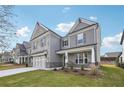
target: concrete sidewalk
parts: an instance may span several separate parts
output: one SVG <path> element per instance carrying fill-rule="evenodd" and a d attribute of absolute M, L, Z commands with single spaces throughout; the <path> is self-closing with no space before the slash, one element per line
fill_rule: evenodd
<path fill-rule="evenodd" d="M 26 68 L 18 68 L 14 69 L 4 70 L 0 71 L 0 77 L 8 76 L 13 75 L 19 73 L 27 72 L 37 70 L 40 68 L 28 67 Z"/>

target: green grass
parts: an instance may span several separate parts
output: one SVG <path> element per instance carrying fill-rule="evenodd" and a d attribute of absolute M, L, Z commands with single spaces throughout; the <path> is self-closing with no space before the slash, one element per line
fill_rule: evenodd
<path fill-rule="evenodd" d="M 124 88 L 124 69 L 118 68 L 119 67 L 109 66 L 104 66 L 100 69 L 104 72 L 104 76 L 100 78 L 92 78 L 85 76 L 75 75 L 61 72 L 53 71 L 39 71 L 41 70 L 29 72 L 18 74 L 11 76 L 4 77 L 0 78 L 0 86 L 13 87 L 25 86 L 28 87 L 32 86 L 39 87 L 70 87 L 72 86 L 77 87 L 79 86 L 86 87 L 105 86 L 103 87 L 111 86 L 109 87 L 120 86 L 120 87 L 123 86 Z"/>
<path fill-rule="evenodd" d="M 7 65 L 9 64 L 0 64 L 0 70 L 5 70 L 17 68 L 24 67 L 24 65 L 19 65 L 13 64 Z"/>

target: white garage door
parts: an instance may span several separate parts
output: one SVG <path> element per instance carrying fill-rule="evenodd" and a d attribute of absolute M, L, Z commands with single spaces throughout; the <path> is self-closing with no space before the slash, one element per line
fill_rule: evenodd
<path fill-rule="evenodd" d="M 39 57 L 34 57 L 33 60 L 33 66 L 36 67 L 44 69 L 45 67 L 46 60 L 45 56 L 41 56 Z"/>

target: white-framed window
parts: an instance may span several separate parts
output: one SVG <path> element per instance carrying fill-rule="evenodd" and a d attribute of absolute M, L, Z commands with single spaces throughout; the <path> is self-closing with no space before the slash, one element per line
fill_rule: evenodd
<path fill-rule="evenodd" d="M 86 34 L 85 33 L 81 33 L 77 35 L 77 44 L 82 44 L 86 43 Z"/>
<path fill-rule="evenodd" d="M 64 46 L 62 47 L 68 46 L 68 40 L 65 40 L 61 43 L 64 43 L 62 45 Z"/>
<path fill-rule="evenodd" d="M 41 41 L 41 47 L 47 46 L 46 45 L 46 38 L 42 38 Z"/>
<path fill-rule="evenodd" d="M 77 42 L 78 44 L 82 44 L 83 42 L 83 33 L 81 33 L 77 35 Z"/>
<path fill-rule="evenodd" d="M 33 45 L 33 49 L 36 49 L 37 47 L 37 42 L 34 42 Z"/>
<path fill-rule="evenodd" d="M 83 57 L 82 53 L 77 53 L 76 56 L 76 64 L 83 64 Z"/>

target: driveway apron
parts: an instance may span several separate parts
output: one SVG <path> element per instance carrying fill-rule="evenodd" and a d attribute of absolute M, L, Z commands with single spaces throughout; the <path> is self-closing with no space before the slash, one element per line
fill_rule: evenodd
<path fill-rule="evenodd" d="M 37 70 L 40 68 L 28 67 L 26 68 L 18 68 L 14 69 L 4 70 L 0 71 L 0 77 L 8 76 L 20 73 L 32 71 Z"/>

